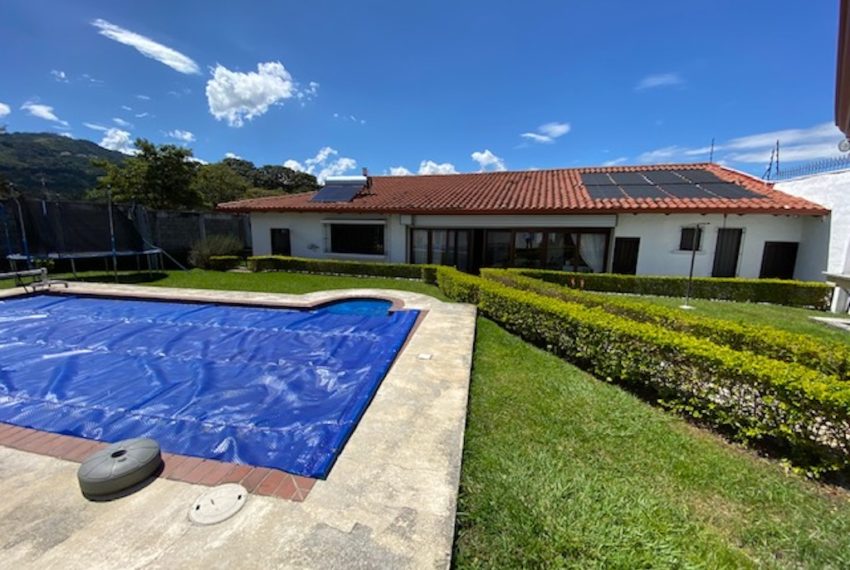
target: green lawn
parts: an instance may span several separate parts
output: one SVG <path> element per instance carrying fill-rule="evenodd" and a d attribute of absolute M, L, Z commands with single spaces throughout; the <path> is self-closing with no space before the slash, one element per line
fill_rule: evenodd
<path fill-rule="evenodd" d="M 455 559 L 457 568 L 573 567 L 638 568 L 850 567 L 850 494 L 785 473 L 781 465 L 758 457 L 649 405 L 617 387 L 595 379 L 555 357 L 523 342 L 484 318 L 479 320 L 462 474 Z M 410 281 L 274 273 L 242 274 L 194 271 L 166 273 L 150 285 L 295 293 L 351 287 L 388 287 L 441 296 L 435 287 Z M 800 311 L 756 305 L 746 309 L 769 314 L 758 318 L 769 320 Z"/>
<path fill-rule="evenodd" d="M 809 319 L 813 316 L 840 317 L 832 313 L 775 305 L 694 299 L 689 304 L 695 308 L 687 312 L 691 314 L 701 315 L 748 324 L 763 324 L 793 332 L 829 340 L 850 343 L 850 333 Z M 684 303 L 684 298 L 678 298 L 651 296 L 641 296 L 636 298 L 667 307 L 677 308 Z"/>

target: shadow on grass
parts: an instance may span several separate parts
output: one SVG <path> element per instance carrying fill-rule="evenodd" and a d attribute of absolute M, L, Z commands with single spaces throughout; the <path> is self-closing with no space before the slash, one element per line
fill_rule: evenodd
<path fill-rule="evenodd" d="M 154 271 L 156 272 L 124 273 L 117 274 L 117 282 L 121 284 L 138 284 L 151 283 L 163 280 L 167 278 L 169 274 Z M 62 279 L 71 282 L 110 283 L 116 283 L 116 278 L 113 274 L 103 273 L 94 275 L 82 275 L 75 278 L 71 276 L 63 276 Z"/>

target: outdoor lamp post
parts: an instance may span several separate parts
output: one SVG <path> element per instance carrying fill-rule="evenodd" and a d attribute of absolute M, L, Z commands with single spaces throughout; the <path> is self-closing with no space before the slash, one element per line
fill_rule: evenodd
<path fill-rule="evenodd" d="M 698 245 L 701 241 L 703 227 L 710 224 L 706 222 L 693 224 L 694 232 L 691 244 L 691 256 L 689 274 L 686 292 L 686 304 L 680 305 L 680 309 L 691 310 L 695 308 L 689 304 L 692 293 L 692 285 L 695 261 L 695 257 Z"/>

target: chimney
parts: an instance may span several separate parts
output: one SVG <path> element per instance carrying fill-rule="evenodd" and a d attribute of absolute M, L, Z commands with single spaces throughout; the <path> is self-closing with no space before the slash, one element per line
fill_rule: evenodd
<path fill-rule="evenodd" d="M 362 176 L 367 177 L 368 177 L 368 168 L 364 166 L 362 169 Z"/>

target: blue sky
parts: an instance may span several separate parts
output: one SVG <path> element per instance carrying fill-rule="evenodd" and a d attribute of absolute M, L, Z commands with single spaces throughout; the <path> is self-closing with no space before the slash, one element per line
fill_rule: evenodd
<path fill-rule="evenodd" d="M 322 175 L 355 172 L 366 165 L 372 173 L 443 172 L 707 160 L 710 140 L 716 138 L 716 160 L 761 175 L 775 140 L 780 139 L 785 163 L 836 156 L 840 133 L 832 126 L 838 1 L 753 0 L 485 2 L 293 2 L 124 2 L 5 0 L 0 8 L 0 70 L 0 121 L 11 131 L 59 131 L 124 151 L 133 137 L 189 145 L 200 159 L 213 162 L 231 153 L 260 164 L 287 164 Z"/>

